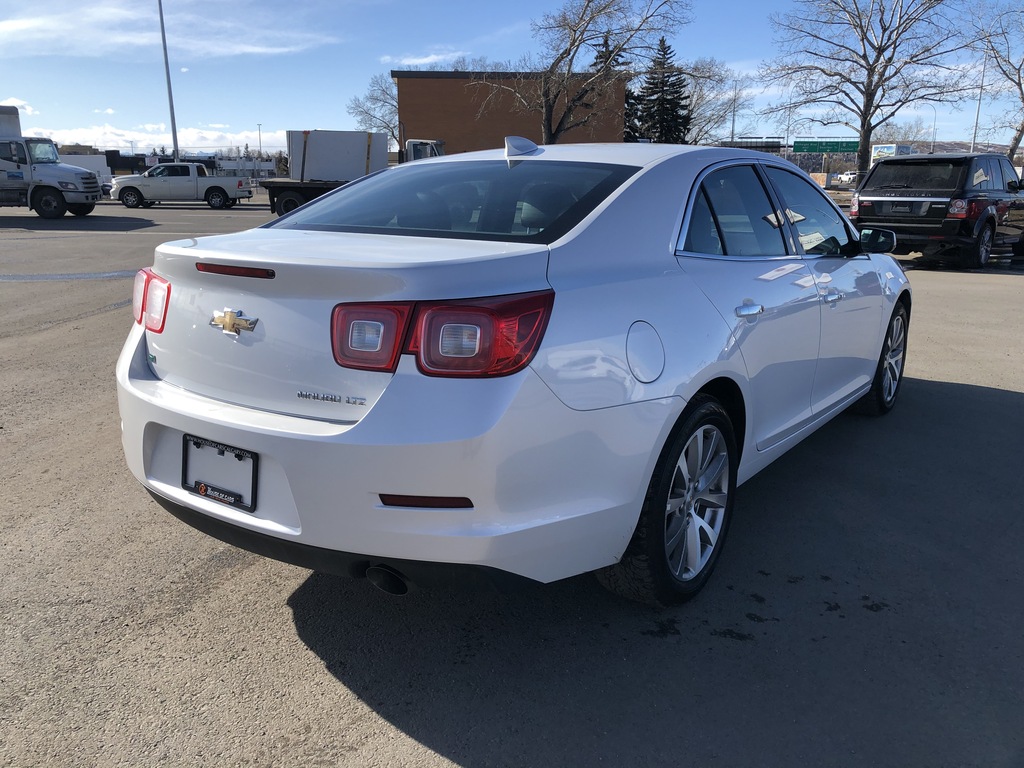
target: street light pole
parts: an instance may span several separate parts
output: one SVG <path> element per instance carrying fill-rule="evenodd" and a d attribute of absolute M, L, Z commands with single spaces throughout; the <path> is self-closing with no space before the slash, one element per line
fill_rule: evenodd
<path fill-rule="evenodd" d="M 983 67 L 978 97 L 975 122 L 970 151 L 974 152 L 977 135 L 984 84 L 987 62 L 987 54 L 983 59 Z"/>
<path fill-rule="evenodd" d="M 933 104 L 927 102 L 925 103 L 933 109 L 933 126 L 931 142 L 931 149 L 930 151 L 933 155 L 935 151 L 936 134 L 937 114 L 937 110 L 934 104 Z"/>
<path fill-rule="evenodd" d="M 158 5 L 163 52 L 169 104 L 173 149 L 173 161 L 179 162 L 179 151 L 175 119 L 171 82 L 167 49 L 162 0 L 158 0 Z"/>
<path fill-rule="evenodd" d="M 258 168 L 258 172 L 257 176 L 262 178 L 262 148 L 261 123 L 257 123 L 258 131 L 259 150 L 258 161 L 259 163 Z"/>

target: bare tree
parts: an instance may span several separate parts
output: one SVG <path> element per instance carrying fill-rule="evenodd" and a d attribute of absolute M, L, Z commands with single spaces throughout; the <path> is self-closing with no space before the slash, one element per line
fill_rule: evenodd
<path fill-rule="evenodd" d="M 805 110 L 802 119 L 821 125 L 846 125 L 859 135 L 858 169 L 865 172 L 870 162 L 870 145 L 874 131 L 895 117 L 902 108 L 919 102 L 948 103 L 962 100 L 969 84 L 966 70 L 955 62 L 965 43 L 961 33 L 962 21 L 952 16 L 953 0 L 794 0 L 796 11 L 770 16 L 780 53 L 776 59 L 762 64 L 758 74 L 764 84 L 788 87 L 788 96 L 768 109 L 775 112 L 796 108 Z"/>
<path fill-rule="evenodd" d="M 1013 131 L 1007 154 L 1012 161 L 1024 138 L 1024 10 L 1015 3 L 1004 7 L 993 17 L 986 13 L 985 23 L 976 27 L 978 41 L 977 45 L 1002 78 L 996 85 L 996 92 L 1002 96 L 1009 97 L 1016 105 L 1007 115 L 996 121 L 998 127 Z"/>
<path fill-rule="evenodd" d="M 744 119 L 751 109 L 753 102 L 749 79 L 730 69 L 723 62 L 713 58 L 701 58 L 680 64 L 680 70 L 689 78 L 690 110 L 691 120 L 688 138 L 692 144 L 708 144 L 723 140 L 736 132 L 732 128 L 738 117 Z M 746 125 L 741 132 L 746 133 Z"/>
<path fill-rule="evenodd" d="M 356 124 L 359 129 L 372 132 L 383 132 L 388 134 L 390 143 L 400 146 L 400 133 L 398 115 L 398 100 L 397 85 L 388 73 L 379 73 L 372 76 L 367 91 L 363 96 L 350 99 L 347 109 L 348 114 L 356 119 Z"/>
<path fill-rule="evenodd" d="M 602 117 L 593 107 L 603 92 L 625 77 L 620 62 L 650 59 L 661 36 L 670 36 L 688 21 L 689 0 L 568 0 L 558 10 L 533 23 L 533 31 L 541 46 L 540 54 L 520 60 L 518 76 L 512 77 L 506 72 L 501 78 L 484 74 L 477 83 L 491 89 L 483 108 L 491 101 L 510 96 L 518 109 L 540 114 L 542 143 L 554 144 L 569 130 L 584 126 Z M 600 50 L 605 54 L 595 61 L 595 52 Z"/>
<path fill-rule="evenodd" d="M 873 140 L 877 143 L 910 144 L 930 142 L 932 135 L 932 126 L 926 123 L 924 119 L 918 116 L 904 122 L 890 121 L 879 127 L 873 134 Z"/>

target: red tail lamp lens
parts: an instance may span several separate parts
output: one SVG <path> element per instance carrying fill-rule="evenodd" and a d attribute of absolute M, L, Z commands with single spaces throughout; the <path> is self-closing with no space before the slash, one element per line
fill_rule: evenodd
<path fill-rule="evenodd" d="M 395 371 L 406 329 L 413 305 L 409 303 L 394 304 L 344 304 L 335 307 L 332 319 L 332 346 L 336 362 L 345 367 L 363 370 Z"/>
<path fill-rule="evenodd" d="M 168 281 L 158 276 L 148 268 L 139 271 L 136 276 L 133 288 L 133 310 L 135 322 L 145 325 L 146 330 L 156 333 L 161 333 L 164 328 L 169 304 L 171 287 Z"/>

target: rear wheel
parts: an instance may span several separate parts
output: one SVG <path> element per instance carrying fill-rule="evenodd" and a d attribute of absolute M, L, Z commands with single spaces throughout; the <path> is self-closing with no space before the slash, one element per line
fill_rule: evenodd
<path fill-rule="evenodd" d="M 228 196 L 226 192 L 219 188 L 213 188 L 208 191 L 206 197 L 206 201 L 211 208 L 216 209 L 222 209 L 227 207 Z"/>
<path fill-rule="evenodd" d="M 276 197 L 275 204 L 275 212 L 280 216 L 290 212 L 306 202 L 298 193 L 288 191 L 280 194 Z"/>
<path fill-rule="evenodd" d="M 597 573 L 598 579 L 611 590 L 626 597 L 665 606 L 683 602 L 695 596 L 707 582 L 720 554 L 731 518 L 738 463 L 738 453 L 732 424 L 727 413 L 715 399 L 699 395 L 691 403 L 689 410 L 664 449 L 652 478 L 636 530 L 620 562 Z"/>
<path fill-rule="evenodd" d="M 95 208 L 95 204 L 69 204 L 67 207 L 69 212 L 76 216 L 85 216 L 91 213 Z"/>
<path fill-rule="evenodd" d="M 120 201 L 126 208 L 137 208 L 145 201 L 142 195 L 137 189 L 129 187 L 122 190 L 119 196 Z"/>
<path fill-rule="evenodd" d="M 991 256 L 993 245 L 994 234 L 992 226 L 986 225 L 981 230 L 972 245 L 967 248 L 965 254 L 965 266 L 973 268 L 984 268 L 987 264 Z"/>
<path fill-rule="evenodd" d="M 39 216 L 48 219 L 57 219 L 63 217 L 68 209 L 66 201 L 62 193 L 53 188 L 42 188 L 35 193 L 33 207 Z"/>

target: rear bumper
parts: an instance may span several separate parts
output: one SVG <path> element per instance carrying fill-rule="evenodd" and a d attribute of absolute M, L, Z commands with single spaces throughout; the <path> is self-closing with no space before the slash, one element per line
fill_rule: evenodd
<path fill-rule="evenodd" d="M 170 511 L 211 528 L 207 532 L 262 554 L 320 570 L 349 573 L 369 562 L 409 561 L 485 567 L 546 583 L 616 563 L 631 538 L 660 447 L 682 404 L 674 398 L 590 411 L 575 411 L 563 405 L 530 369 L 511 377 L 482 380 L 448 380 L 421 376 L 412 360 L 404 360 L 384 395 L 357 424 L 341 424 L 247 408 L 195 395 L 155 378 L 146 360 L 146 335 L 134 326 L 116 367 L 124 452 L 131 473 Z M 257 507 L 251 513 L 199 496 L 182 486 L 182 446 L 185 433 L 258 454 Z M 469 498 L 468 507 L 399 506 L 380 495 Z"/>

